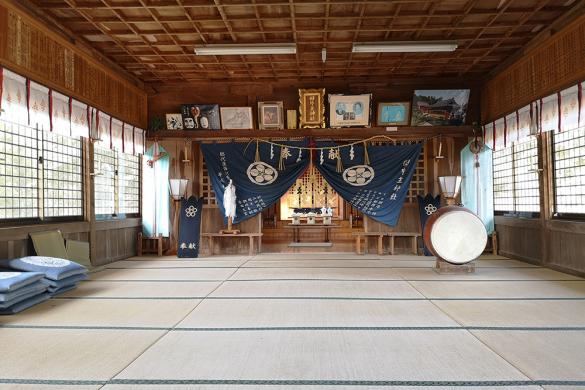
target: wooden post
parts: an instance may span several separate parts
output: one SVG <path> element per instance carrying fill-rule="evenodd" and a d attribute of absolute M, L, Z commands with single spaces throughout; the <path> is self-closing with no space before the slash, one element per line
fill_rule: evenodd
<path fill-rule="evenodd" d="M 383 253 L 383 234 L 379 234 L 381 235 L 378 235 L 378 239 L 377 243 L 378 247 L 378 255 L 382 255 Z"/>
<path fill-rule="evenodd" d="M 361 254 L 361 247 L 360 249 L 361 243 L 361 238 L 359 234 L 357 234 L 356 237 L 356 252 L 357 254 Z"/>

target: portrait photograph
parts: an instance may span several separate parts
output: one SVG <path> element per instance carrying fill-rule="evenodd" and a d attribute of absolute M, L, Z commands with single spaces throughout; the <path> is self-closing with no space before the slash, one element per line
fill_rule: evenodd
<path fill-rule="evenodd" d="M 284 125 L 283 102 L 258 102 L 258 120 L 260 129 L 283 129 Z"/>
<path fill-rule="evenodd" d="M 371 94 L 353 95 L 336 95 L 328 94 L 329 104 L 330 127 L 350 127 L 357 126 L 370 127 L 370 112 Z"/>

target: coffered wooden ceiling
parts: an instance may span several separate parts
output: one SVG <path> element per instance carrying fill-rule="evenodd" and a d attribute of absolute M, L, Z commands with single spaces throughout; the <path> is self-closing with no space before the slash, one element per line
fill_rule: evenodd
<path fill-rule="evenodd" d="M 308 80 L 319 78 L 360 78 L 372 80 L 377 78 L 452 77 L 476 78 L 484 75 L 524 46 L 543 29 L 572 8 L 581 0 L 374 0 L 351 1 L 339 0 L 32 0 L 35 6 L 79 37 L 88 41 L 97 49 L 132 74 L 147 83 L 223 80 L 258 81 L 279 79 Z M 272 55 L 197 57 L 193 51 L 195 45 L 226 43 L 285 43 L 296 42 L 298 50 L 297 55 Z M 460 47 L 453 53 L 351 53 L 352 42 L 391 41 L 411 41 L 456 40 Z M 321 48 L 327 48 L 327 60 L 322 63 Z"/>

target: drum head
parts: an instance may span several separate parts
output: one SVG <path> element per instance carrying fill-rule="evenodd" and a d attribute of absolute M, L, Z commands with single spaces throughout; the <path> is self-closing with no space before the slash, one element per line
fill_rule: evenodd
<path fill-rule="evenodd" d="M 444 260 L 454 264 L 463 264 L 472 261 L 481 255 L 487 243 L 487 233 L 484 224 L 477 216 L 470 212 L 464 209 L 450 211 L 443 214 L 433 224 L 430 236 L 431 242 L 436 255 Z"/>

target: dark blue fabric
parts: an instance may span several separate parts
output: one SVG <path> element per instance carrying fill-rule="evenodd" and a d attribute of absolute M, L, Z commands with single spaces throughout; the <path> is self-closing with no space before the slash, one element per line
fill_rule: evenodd
<path fill-rule="evenodd" d="M 198 256 L 200 245 L 200 236 L 201 218 L 204 198 L 196 198 L 192 196 L 181 201 L 180 217 L 179 219 L 178 258 L 197 258 Z"/>
<path fill-rule="evenodd" d="M 236 188 L 237 205 L 234 223 L 239 223 L 259 213 L 280 199 L 295 182 L 298 177 L 305 171 L 309 163 L 309 151 L 303 150 L 299 157 L 299 149 L 290 149 L 290 156 L 283 158 L 284 170 L 278 170 L 280 154 L 284 151 L 278 146 L 273 146 L 271 151 L 271 145 L 259 142 L 260 163 L 255 163 L 256 143 L 249 143 L 202 144 L 201 147 L 209 173 L 210 179 L 221 211 L 224 216 L 223 197 L 225 187 L 231 178 Z M 294 146 L 305 146 L 303 142 L 289 142 L 285 145 Z"/>
<path fill-rule="evenodd" d="M 341 173 L 337 172 L 337 159 L 329 159 L 330 150 L 324 150 L 322 165 L 320 152 L 316 153 L 315 166 L 337 193 L 345 200 L 366 215 L 380 222 L 390 226 L 395 226 L 398 221 L 402 207 L 408 191 L 409 184 L 416 167 L 422 144 L 412 144 L 410 145 L 375 146 L 367 146 L 370 163 L 368 167 L 364 163 L 364 147 L 357 145 L 353 147 L 353 155 L 350 147 L 344 147 L 340 149 L 343 168 Z M 332 143 L 317 143 L 317 147 L 330 147 Z"/>
<path fill-rule="evenodd" d="M 430 216 L 436 212 L 440 207 L 440 194 L 434 197 L 430 194 L 428 194 L 424 197 L 417 195 L 418 202 L 421 227 L 424 234 L 424 227 L 425 229 L 426 222 Z M 424 239 L 423 242 L 424 256 L 432 256 L 432 254 L 424 244 Z"/>

